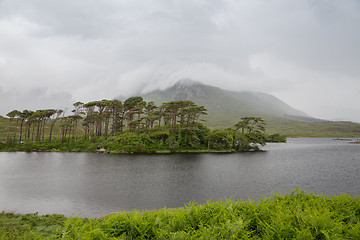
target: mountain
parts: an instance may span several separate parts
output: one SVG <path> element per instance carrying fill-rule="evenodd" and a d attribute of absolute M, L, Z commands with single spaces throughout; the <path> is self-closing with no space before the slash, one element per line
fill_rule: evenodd
<path fill-rule="evenodd" d="M 319 121 L 306 114 L 305 113 L 295 109 L 274 96 L 265 93 L 244 91 L 240 92 L 227 91 L 219 88 L 202 84 L 201 83 L 188 80 L 182 80 L 166 90 L 157 90 L 143 95 L 144 99 L 148 101 L 153 101 L 158 105 L 164 102 L 176 100 L 190 100 L 199 105 L 203 105 L 208 111 L 208 115 L 206 118 L 208 126 L 213 128 L 218 127 L 226 127 L 231 126 L 238 121 L 243 116 L 260 116 L 266 118 L 272 118 L 301 119 L 305 121 Z"/>
<path fill-rule="evenodd" d="M 266 129 L 269 134 L 278 133 L 292 137 L 360 137 L 360 124 L 356 123 L 339 121 L 328 121 L 314 118 L 305 113 L 294 108 L 272 95 L 266 93 L 243 91 L 239 92 L 223 90 L 217 87 L 210 86 L 189 80 L 183 80 L 178 82 L 174 85 L 164 90 L 158 90 L 143 94 L 137 94 L 143 97 L 147 101 L 153 101 L 158 106 L 164 102 L 176 100 L 190 100 L 199 105 L 203 105 L 207 110 L 208 115 L 204 117 L 207 126 L 211 128 L 224 128 L 231 127 L 236 123 L 244 116 L 259 116 L 266 120 Z"/>

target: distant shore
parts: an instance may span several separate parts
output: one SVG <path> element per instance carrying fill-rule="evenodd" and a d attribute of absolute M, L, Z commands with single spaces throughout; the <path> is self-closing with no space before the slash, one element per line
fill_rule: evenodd
<path fill-rule="evenodd" d="M 0 152 L 79 152 L 88 153 L 109 154 L 169 154 L 190 153 L 222 153 L 227 154 L 234 153 L 247 152 L 264 151 L 260 149 L 253 149 L 246 151 L 224 150 L 213 150 L 209 149 L 197 150 L 185 150 L 173 151 L 167 150 L 151 151 L 147 152 L 115 151 L 109 151 L 101 149 L 100 149 L 96 151 L 81 151 L 75 150 L 77 151 L 67 150 L 66 151 L 55 149 L 45 150 L 41 149 L 25 150 L 18 149 L 4 150 L 0 149 Z"/>

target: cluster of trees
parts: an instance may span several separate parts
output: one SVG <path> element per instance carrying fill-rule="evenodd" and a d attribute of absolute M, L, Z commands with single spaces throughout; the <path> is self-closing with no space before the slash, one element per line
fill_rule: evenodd
<path fill-rule="evenodd" d="M 220 129 L 216 129 L 212 131 L 209 135 L 208 140 L 209 148 L 220 150 L 229 149 L 234 149 L 238 151 L 244 151 L 252 149 L 258 149 L 258 146 L 256 144 L 264 145 L 269 137 L 265 133 L 265 122 L 262 118 L 258 117 L 242 117 L 241 120 L 234 125 L 234 128 Z"/>
<path fill-rule="evenodd" d="M 34 111 L 28 110 L 21 111 L 15 110 L 12 111 L 7 114 L 10 120 L 9 122 L 7 140 L 10 141 L 10 140 L 15 141 L 18 139 L 19 143 L 26 139 L 31 139 L 31 141 L 44 141 L 45 137 L 45 125 L 50 122 L 50 128 L 49 141 L 51 141 L 52 133 L 56 122 L 64 112 L 60 109 L 57 110 L 53 109 L 47 109 L 45 110 L 38 110 Z M 17 120 L 16 121 L 16 125 L 13 129 L 13 133 L 11 132 L 13 121 Z"/>
<path fill-rule="evenodd" d="M 15 110 L 8 113 L 9 121 L 7 138 L 8 142 L 21 142 L 25 141 L 35 143 L 53 142 L 55 135 L 62 143 L 67 142 L 77 143 L 81 141 L 97 143 L 102 140 L 102 147 L 116 151 L 146 151 L 169 150 L 174 151 L 183 149 L 248 150 L 256 147 L 256 144 L 265 144 L 266 139 L 265 132 L 265 121 L 258 117 L 243 117 L 233 128 L 223 129 L 216 129 L 212 131 L 202 124 L 202 116 L 207 114 L 204 106 L 199 106 L 191 101 L 182 100 L 166 102 L 157 107 L 153 102 L 145 102 L 141 96 L 127 98 L 124 102 L 117 100 L 110 100 L 92 101 L 87 103 L 77 102 L 73 104 L 74 108 L 70 115 L 65 116 L 64 111 L 60 109 L 49 109 L 32 111 L 28 110 L 21 111 Z M 53 134 L 54 129 L 58 130 L 57 134 Z"/>
<path fill-rule="evenodd" d="M 26 110 L 22 111 L 14 110 L 7 114 L 10 120 L 9 123 L 7 140 L 11 139 L 21 141 L 27 139 L 31 139 L 31 141 L 44 141 L 46 124 L 49 124 L 48 139 L 51 143 L 53 129 L 57 121 L 59 121 L 60 135 L 62 139 L 76 139 L 79 134 L 83 135 L 85 139 L 91 140 L 99 136 L 115 135 L 116 133 L 125 131 L 134 132 L 138 130 L 158 128 L 165 126 L 172 128 L 178 127 L 181 128 L 192 126 L 200 120 L 200 116 L 206 114 L 206 109 L 202 106 L 198 106 L 192 102 L 183 100 L 166 102 L 157 107 L 153 102 L 146 102 L 139 96 L 127 98 L 123 103 L 119 100 L 110 100 L 92 101 L 87 103 L 77 102 L 73 104 L 74 108 L 71 115 L 65 116 L 63 110 L 57 109 L 35 110 L 37 111 Z M 81 122 L 82 128 L 78 127 Z M 14 120 L 16 122 L 14 127 Z"/>

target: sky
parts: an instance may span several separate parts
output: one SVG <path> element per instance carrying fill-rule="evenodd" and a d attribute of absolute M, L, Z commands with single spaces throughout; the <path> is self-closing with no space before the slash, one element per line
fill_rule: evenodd
<path fill-rule="evenodd" d="M 55 108 L 67 108 L 70 113 L 73 102 L 109 99 L 122 95 L 126 97 L 168 87 L 182 79 L 190 79 L 227 90 L 264 92 L 274 95 L 295 108 L 317 118 L 360 122 L 360 0 L 158 0 L 0 0 L 0 115 L 4 116 L 12 110 Z"/>

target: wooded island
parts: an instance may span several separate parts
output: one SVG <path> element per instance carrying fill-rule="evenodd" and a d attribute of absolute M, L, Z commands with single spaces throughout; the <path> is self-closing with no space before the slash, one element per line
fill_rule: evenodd
<path fill-rule="evenodd" d="M 157 106 L 152 102 L 145 102 L 141 96 L 135 96 L 127 99 L 123 102 L 119 100 L 110 100 L 92 101 L 87 103 L 77 102 L 73 104 L 74 108 L 71 115 L 65 116 L 64 110 L 60 109 L 26 110 L 21 111 L 15 110 L 8 113 L 9 120 L 6 139 L 0 143 L 0 150 L 5 151 L 86 151 L 93 152 L 97 151 L 115 153 L 142 153 L 179 152 L 225 152 L 259 150 L 258 145 L 265 145 L 265 142 L 285 142 L 286 138 L 276 134 L 269 136 L 265 134 L 265 121 L 259 117 L 243 117 L 233 127 L 211 130 L 203 124 L 202 116 L 207 114 L 204 106 L 198 106 L 194 102 L 186 100 L 169 101 Z"/>

